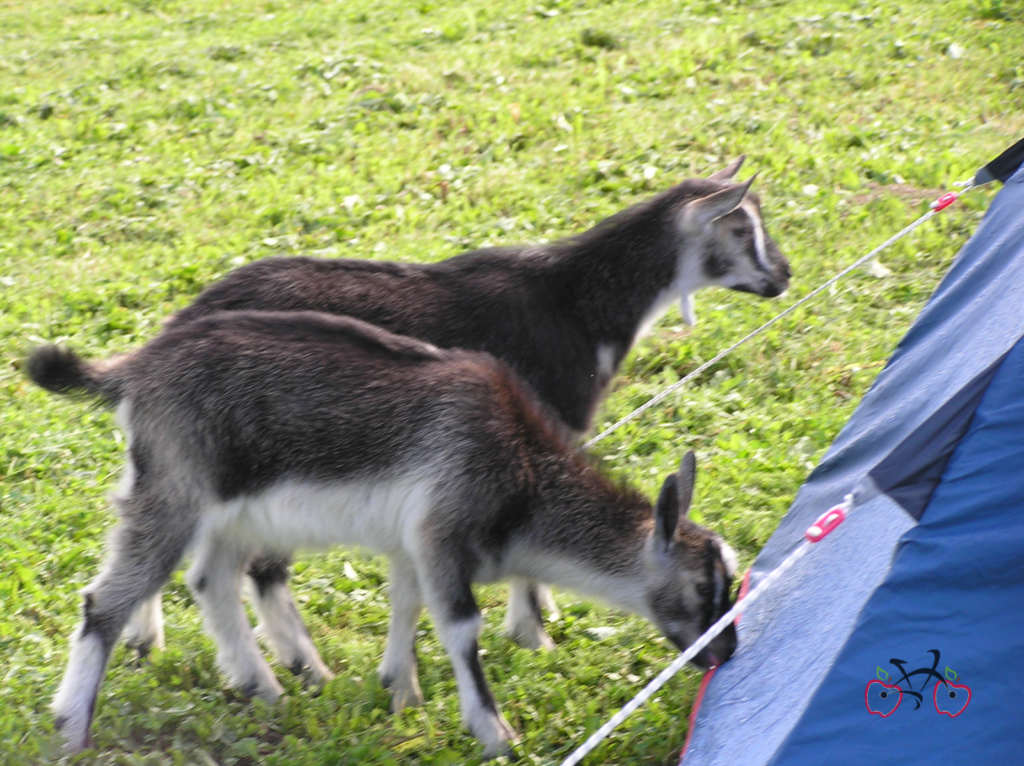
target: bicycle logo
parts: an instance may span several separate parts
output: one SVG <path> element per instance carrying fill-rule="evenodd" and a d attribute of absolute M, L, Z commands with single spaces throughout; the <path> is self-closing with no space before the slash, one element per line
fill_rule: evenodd
<path fill-rule="evenodd" d="M 876 678 L 868 682 L 865 688 L 865 705 L 869 713 L 887 719 L 899 708 L 905 695 L 913 698 L 915 711 L 921 707 L 929 684 L 934 683 L 932 694 L 934 708 L 939 714 L 955 718 L 965 711 L 971 699 L 971 690 L 966 684 L 958 684 L 959 674 L 947 665 L 941 675 L 937 670 L 940 659 L 940 650 L 931 649 L 927 652 L 933 656 L 931 666 L 924 666 L 907 671 L 907 660 L 892 657 L 888 662 L 899 670 L 899 678 L 890 684 L 891 674 L 880 666 L 876 666 Z M 924 676 L 923 684 L 915 688 L 915 676 Z"/>

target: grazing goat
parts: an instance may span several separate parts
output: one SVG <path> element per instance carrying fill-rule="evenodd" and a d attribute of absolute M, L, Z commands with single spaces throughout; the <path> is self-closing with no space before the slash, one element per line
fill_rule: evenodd
<path fill-rule="evenodd" d="M 441 347 L 484 350 L 510 364 L 573 431 L 584 432 L 611 377 L 634 343 L 674 300 L 682 300 L 684 319 L 693 323 L 692 292 L 713 284 L 772 298 L 788 287 L 789 265 L 763 227 L 758 200 L 747 184 L 732 183 L 743 157 L 707 179 L 691 179 L 609 218 L 582 234 L 544 245 L 482 249 L 433 264 L 407 264 L 347 259 L 269 258 L 238 268 L 206 290 L 170 321 L 172 328 L 218 310 L 316 310 L 352 316 Z M 288 589 L 288 560 L 259 556 L 249 571 L 255 586 L 254 604 L 264 625 L 298 615 Z M 540 602 L 555 607 L 548 591 L 514 579 L 505 630 L 523 645 L 534 648 L 551 646 L 540 616 Z M 126 633 L 126 640 L 142 653 L 163 641 L 158 593 L 133 619 Z M 331 676 L 319 658 L 302 672 L 316 683 Z"/>
<path fill-rule="evenodd" d="M 349 318 L 311 312 L 222 312 L 173 327 L 136 352 L 102 365 L 49 345 L 32 353 L 27 372 L 40 387 L 65 394 L 81 390 L 115 405 L 128 442 L 125 474 L 114 499 L 121 513 L 101 573 L 83 592 L 83 618 L 72 639 L 69 663 L 54 702 L 57 725 L 72 752 L 86 747 L 94 706 L 110 651 L 134 609 L 158 592 L 187 550 L 194 558 L 186 578 L 218 647 L 218 661 L 234 688 L 273 701 L 283 690 L 259 651 L 239 591 L 248 562 L 263 551 L 285 556 L 295 549 L 342 543 L 364 546 L 390 557 L 392 618 L 379 676 L 392 690 L 393 709 L 421 701 L 414 647 L 416 620 L 425 603 L 454 668 L 463 719 L 490 756 L 506 751 L 515 734 L 499 713 L 478 660 L 480 617 L 470 584 L 510 577 L 537 578 L 596 596 L 651 620 L 677 647 L 685 647 L 729 608 L 735 554 L 718 536 L 687 519 L 696 463 L 689 452 L 678 473 L 667 477 L 655 507 L 635 492 L 616 486 L 593 469 L 555 426 L 544 405 L 504 363 L 478 351 L 446 350 Z M 736 649 L 736 632 L 730 627 L 695 660 L 704 666 L 721 663 Z M 301 651 L 312 646 L 298 619 L 267 626 Z"/>

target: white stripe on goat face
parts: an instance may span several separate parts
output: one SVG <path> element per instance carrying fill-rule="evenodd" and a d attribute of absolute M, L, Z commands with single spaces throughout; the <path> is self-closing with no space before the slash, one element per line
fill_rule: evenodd
<path fill-rule="evenodd" d="M 750 199 L 744 199 L 739 208 L 746 213 L 749 219 L 753 233 L 756 257 L 759 266 L 770 273 L 772 269 L 768 261 L 767 256 L 763 223 L 756 205 Z"/>
<path fill-rule="evenodd" d="M 729 582 L 734 578 L 738 564 L 737 556 L 734 550 L 722 539 L 718 537 L 717 541 L 722 563 L 724 567 L 724 573 L 717 565 L 714 569 L 714 599 L 713 603 L 717 606 L 722 603 L 722 599 L 726 594 Z"/>
<path fill-rule="evenodd" d="M 738 557 L 734 549 L 722 538 L 718 537 L 717 539 L 723 563 L 726 569 L 726 573 L 729 578 L 734 578 L 738 568 Z"/>

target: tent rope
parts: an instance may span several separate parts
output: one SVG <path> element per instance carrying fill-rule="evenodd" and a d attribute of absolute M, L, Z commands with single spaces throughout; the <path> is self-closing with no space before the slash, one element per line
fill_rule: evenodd
<path fill-rule="evenodd" d="M 900 239 L 907 235 L 954 202 L 961 195 L 978 185 L 971 181 L 966 181 L 959 192 L 950 192 L 943 195 L 933 202 L 930 209 L 922 216 L 838 273 L 789 307 L 690 372 L 681 379 L 666 388 L 583 444 L 583 449 L 588 449 L 656 405 L 729 354 L 763 332 L 783 318 L 830 287 L 846 275 L 858 268 Z"/>
<path fill-rule="evenodd" d="M 699 638 L 677 657 L 624 706 L 562 762 L 561 766 L 575 766 L 631 714 L 645 703 L 688 662 L 704 648 L 744 611 L 748 610 L 764 593 L 799 561 L 808 551 L 810 546 L 822 540 L 846 518 L 853 506 L 852 495 L 847 495 L 842 503 L 823 514 L 808 529 L 802 542 L 774 569 L 710 627 Z"/>

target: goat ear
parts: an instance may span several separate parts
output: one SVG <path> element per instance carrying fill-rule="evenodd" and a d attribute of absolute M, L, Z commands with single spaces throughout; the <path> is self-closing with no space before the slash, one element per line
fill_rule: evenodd
<path fill-rule="evenodd" d="M 678 476 L 674 474 L 667 477 L 663 485 L 654 510 L 655 522 L 655 536 L 663 548 L 667 549 L 672 543 L 679 517 L 678 488 Z"/>
<path fill-rule="evenodd" d="M 686 453 L 681 462 L 680 467 L 676 475 L 678 496 L 677 500 L 678 514 L 683 517 L 688 514 L 692 501 L 696 475 L 696 462 L 695 453 L 691 450 Z"/>
<path fill-rule="evenodd" d="M 684 220 L 696 228 L 700 228 L 726 215 L 736 209 L 745 197 L 754 178 L 753 177 L 743 184 L 733 184 L 721 190 L 688 202 L 683 206 Z"/>
<path fill-rule="evenodd" d="M 709 180 L 725 182 L 733 179 L 745 161 L 745 155 L 741 155 L 726 167 L 708 176 Z"/>

